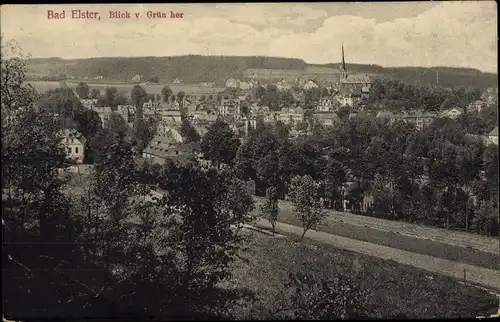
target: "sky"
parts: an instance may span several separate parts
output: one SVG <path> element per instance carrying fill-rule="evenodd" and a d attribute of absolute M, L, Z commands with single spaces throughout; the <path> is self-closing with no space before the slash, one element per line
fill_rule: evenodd
<path fill-rule="evenodd" d="M 309 63 L 338 63 L 341 58 L 341 44 L 344 43 L 346 63 L 375 64 L 387 67 L 414 66 L 430 67 L 441 66 L 475 68 L 487 72 L 497 72 L 497 18 L 496 1 L 423 1 L 419 2 L 328 3 L 174 4 L 138 4 L 108 5 L 86 4 L 60 5 L 2 5 L 0 20 L 2 40 L 15 39 L 26 54 L 36 57 L 84 58 L 93 57 L 174 56 L 192 54 L 200 55 L 265 56 L 299 58 Z M 100 19 L 71 19 L 71 10 L 98 12 Z M 183 18 L 147 18 L 147 11 L 170 13 L 183 13 Z M 127 19 L 109 19 L 109 11 L 128 12 L 131 17 Z M 66 19 L 48 19 L 48 9 L 57 12 L 66 11 Z"/>

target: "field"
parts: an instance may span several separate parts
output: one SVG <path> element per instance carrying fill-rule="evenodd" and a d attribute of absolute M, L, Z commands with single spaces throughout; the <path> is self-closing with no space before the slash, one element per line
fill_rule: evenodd
<path fill-rule="evenodd" d="M 362 288 L 370 293 L 366 306 L 371 318 L 388 318 L 396 316 L 410 318 L 449 318 L 485 316 L 495 313 L 499 299 L 487 292 L 470 286 L 457 283 L 453 279 L 433 274 L 417 269 L 368 256 L 342 251 L 330 246 L 305 239 L 300 243 L 295 242 L 290 238 L 275 238 L 252 231 L 252 239 L 240 253 L 245 260 L 239 260 L 235 263 L 233 277 L 229 285 L 246 290 L 254 294 L 257 300 L 254 304 L 243 304 L 236 309 L 238 318 L 265 318 L 274 303 L 275 297 L 282 292 L 289 272 L 312 271 L 326 279 L 335 274 L 346 274 L 360 283 Z"/>
<path fill-rule="evenodd" d="M 38 92 L 42 93 L 49 90 L 59 88 L 61 87 L 59 82 L 55 81 L 29 81 L 28 83 L 32 85 Z"/>
<path fill-rule="evenodd" d="M 432 228 L 411 224 L 402 225 L 403 223 L 343 213 L 335 213 L 326 220 L 325 224 L 322 225 L 316 230 L 336 235 L 417 253 L 492 269 L 498 269 L 499 265 L 498 246 L 498 240 L 477 235 L 445 231 L 441 229 Z M 300 221 L 293 212 L 292 207 L 288 202 L 280 201 L 280 213 L 277 221 L 292 225 L 301 226 Z M 478 244 L 477 239 L 484 244 L 490 243 L 489 247 L 472 247 L 467 245 Z M 409 229 L 404 226 L 413 226 L 412 230 L 419 235 L 402 234 Z M 431 239 L 439 233 L 442 235 L 441 240 L 447 240 L 447 242 Z M 456 234 L 462 240 L 451 238 Z"/>
<path fill-rule="evenodd" d="M 171 88 L 174 93 L 179 93 L 177 92 L 183 91 L 187 94 L 198 95 L 205 95 L 216 94 L 224 90 L 224 88 L 218 87 L 205 87 L 201 86 L 184 84 L 180 85 L 168 84 L 152 84 L 144 86 L 146 90 L 150 94 L 161 94 L 161 91 L 164 86 L 167 85 Z M 101 82 L 96 82 L 92 81 L 90 82 L 86 82 L 91 89 L 95 88 L 99 89 L 102 94 L 107 87 L 116 87 L 119 92 L 130 92 L 135 84 L 125 83 Z M 72 87 L 77 87 L 78 82 L 71 81 L 67 83 Z"/>

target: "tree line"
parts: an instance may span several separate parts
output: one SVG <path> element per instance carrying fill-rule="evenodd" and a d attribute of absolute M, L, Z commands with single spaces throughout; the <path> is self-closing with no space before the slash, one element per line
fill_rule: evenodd
<path fill-rule="evenodd" d="M 226 164 L 243 180 L 253 180 L 256 184 L 256 195 L 264 196 L 268 188 L 276 189 L 273 194 L 284 200 L 290 192 L 291 181 L 296 176 L 309 176 L 319 184 L 319 195 L 324 201 L 325 207 L 344 211 L 344 199 L 350 211 L 383 218 L 428 224 L 440 227 L 462 229 L 483 234 L 494 234 L 497 228 L 498 198 L 498 146 L 486 145 L 476 137 L 468 135 L 462 126 L 460 120 L 437 119 L 426 129 L 419 131 L 411 124 L 399 121 L 392 124 L 368 115 L 360 115 L 356 118 L 348 119 L 334 127 L 319 127 L 312 136 L 302 136 L 295 140 L 289 140 L 287 127 L 279 122 L 274 126 L 259 122 L 242 144 L 233 144 L 231 131 L 221 120 L 212 125 L 205 136 L 201 138 L 202 145 L 211 147 L 203 151 L 203 157 L 217 164 Z M 363 209 L 363 200 L 372 200 L 369 209 Z"/>

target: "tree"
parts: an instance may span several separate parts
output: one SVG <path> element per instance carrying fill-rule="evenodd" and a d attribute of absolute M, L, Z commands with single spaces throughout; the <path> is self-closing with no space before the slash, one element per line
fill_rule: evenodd
<path fill-rule="evenodd" d="M 171 89 L 168 85 L 165 85 L 162 89 L 161 93 L 162 93 L 164 102 L 168 102 L 173 93 Z"/>
<path fill-rule="evenodd" d="M 37 96 L 30 86 L 25 85 L 26 60 L 15 43 L 2 41 L 1 93 L 2 115 L 2 223 L 3 237 L 2 253 L 3 289 L 6 293 L 3 299 L 4 306 L 9 309 L 5 313 L 13 316 L 50 314 L 54 316 L 56 312 L 47 310 L 78 294 L 73 285 L 69 285 L 67 278 L 56 271 L 66 262 L 78 262 L 79 258 L 78 254 L 77 237 L 80 232 L 78 222 L 73 215 L 71 209 L 72 204 L 62 190 L 64 182 L 58 174 L 58 168 L 64 168 L 65 152 L 60 145 L 59 127 L 51 112 L 44 109 L 38 109 L 33 106 Z M 28 303 L 30 309 L 20 306 L 21 302 Z"/>
<path fill-rule="evenodd" d="M 148 81 L 152 83 L 154 83 L 158 84 L 159 82 L 159 77 L 157 76 L 153 76 L 151 77 L 150 77 Z"/>
<path fill-rule="evenodd" d="M 487 235 L 494 235 L 498 230 L 498 215 L 499 211 L 497 202 L 493 200 L 489 201 L 483 202 L 477 210 L 473 218 L 472 223 L 472 227 L 477 233 Z"/>
<path fill-rule="evenodd" d="M 263 215 L 270 223 L 272 227 L 272 233 L 274 237 L 275 232 L 275 228 L 279 212 L 278 201 L 278 195 L 275 187 L 269 187 L 266 191 L 266 197 L 265 201 L 261 205 L 260 209 Z"/>
<path fill-rule="evenodd" d="M 342 206 L 342 204 L 344 197 L 343 187 L 347 180 L 347 176 L 345 167 L 339 160 L 331 159 L 326 166 L 323 171 L 323 188 L 325 199 L 329 201 L 331 208 L 336 209 Z"/>
<path fill-rule="evenodd" d="M 184 99 L 186 95 L 184 91 L 179 91 L 177 94 L 177 102 L 181 105 L 179 106 L 184 107 L 183 105 Z"/>
<path fill-rule="evenodd" d="M 185 142 L 200 142 L 200 136 L 196 130 L 193 126 L 188 120 L 184 119 L 182 122 L 181 131 L 181 135 L 185 140 Z"/>
<path fill-rule="evenodd" d="M 314 181 L 311 176 L 306 175 L 304 176 L 295 176 L 292 180 L 290 186 L 290 199 L 294 206 L 294 210 L 301 221 L 303 229 L 303 232 L 300 238 L 301 241 L 308 230 L 317 226 L 326 218 L 327 214 L 324 210 L 320 199 L 319 188 L 319 184 Z"/>
<path fill-rule="evenodd" d="M 202 139 L 200 147 L 203 154 L 203 158 L 212 162 L 219 168 L 221 163 L 228 165 L 232 164 L 239 146 L 240 146 L 240 142 L 234 133 L 230 128 L 228 124 L 220 120 L 218 120 L 209 127 L 208 131 Z"/>
<path fill-rule="evenodd" d="M 76 92 L 81 99 L 86 99 L 89 97 L 89 93 L 90 91 L 89 87 L 86 83 L 82 82 L 80 82 L 76 88 Z"/>
<path fill-rule="evenodd" d="M 137 108 L 139 108 L 139 107 L 147 97 L 148 95 L 143 87 L 139 85 L 135 85 L 132 90 L 131 93 L 131 98 Z"/>
<path fill-rule="evenodd" d="M 166 290 L 170 287 L 166 297 L 170 302 L 167 306 L 175 312 L 195 314 L 199 312 L 207 312 L 219 313 L 221 304 L 232 305 L 223 302 L 217 284 L 229 276 L 231 269 L 231 264 L 243 239 L 232 227 L 239 226 L 246 212 L 250 210 L 249 203 L 251 199 L 247 196 L 244 205 L 227 203 L 236 196 L 228 196 L 233 193 L 241 194 L 240 185 L 236 185 L 230 183 L 234 178 L 226 173 L 219 173 L 213 169 L 206 172 L 196 167 L 178 167 L 174 164 L 160 183 L 160 187 L 167 192 L 159 202 L 162 208 L 163 221 L 170 234 L 160 234 L 161 244 L 165 245 L 171 255 L 165 258 L 168 266 L 172 268 L 170 284 L 163 284 Z M 138 300 L 146 296 L 141 302 L 148 303 L 153 294 L 142 293 L 135 296 Z"/>
<path fill-rule="evenodd" d="M 94 99 L 96 99 L 100 98 L 100 93 L 99 89 L 95 88 L 91 89 L 90 93 L 89 98 Z"/>

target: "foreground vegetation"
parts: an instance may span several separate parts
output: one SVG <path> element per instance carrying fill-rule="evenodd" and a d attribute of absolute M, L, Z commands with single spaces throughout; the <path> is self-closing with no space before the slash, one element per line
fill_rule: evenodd
<path fill-rule="evenodd" d="M 460 284 L 453 279 L 426 272 L 418 269 L 364 255 L 339 250 L 331 246 L 305 239 L 300 243 L 293 241 L 298 237 L 278 238 L 269 236 L 253 231 L 251 240 L 241 252 L 241 259 L 234 264 L 233 276 L 229 284 L 245 290 L 254 297 L 254 301 L 246 301 L 237 306 L 235 314 L 241 318 L 268 318 L 276 309 L 276 303 L 280 303 L 284 298 L 280 295 L 287 294 L 289 290 L 285 287 L 290 273 L 309 271 L 317 280 L 326 280 L 343 277 L 353 280 L 365 294 L 363 306 L 366 315 L 371 318 L 457 318 L 485 316 L 495 313 L 498 306 L 498 299 L 494 295 L 474 287 Z M 290 311 L 281 313 L 286 317 L 291 317 Z"/>

